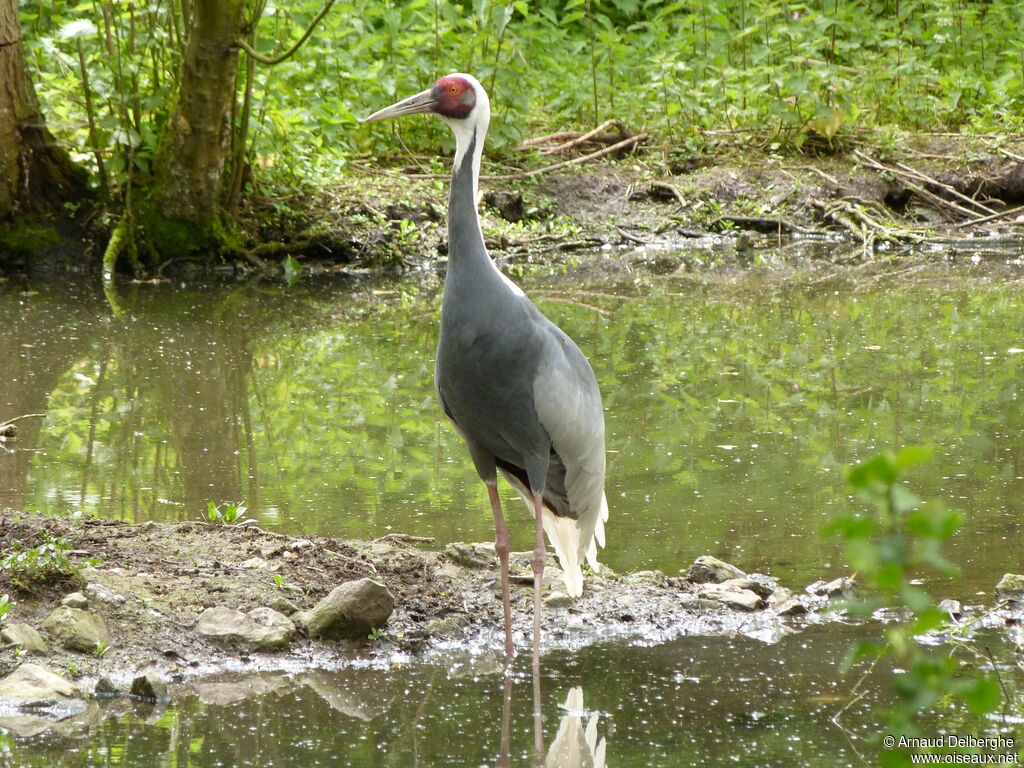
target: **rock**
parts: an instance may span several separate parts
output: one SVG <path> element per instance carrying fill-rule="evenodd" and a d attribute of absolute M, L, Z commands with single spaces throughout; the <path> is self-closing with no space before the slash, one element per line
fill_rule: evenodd
<path fill-rule="evenodd" d="M 23 663 L 7 677 L 0 681 L 0 697 L 14 699 L 22 706 L 43 706 L 57 699 L 76 698 L 81 695 L 80 689 L 72 683 L 44 666 L 31 663 Z"/>
<path fill-rule="evenodd" d="M 790 596 L 789 598 L 772 606 L 772 610 L 777 614 L 781 616 L 793 616 L 808 614 L 808 609 L 799 599 L 794 596 Z"/>
<path fill-rule="evenodd" d="M 98 647 L 110 645 L 110 637 L 102 617 L 84 610 L 61 605 L 53 611 L 44 622 L 43 629 L 66 649 L 89 653 L 96 651 Z"/>
<path fill-rule="evenodd" d="M 771 586 L 762 583 L 748 577 L 731 579 L 721 582 L 721 586 L 732 589 L 743 590 L 748 590 L 753 592 L 763 599 L 767 599 L 772 594 L 773 590 Z"/>
<path fill-rule="evenodd" d="M 497 560 L 493 544 L 453 542 L 445 548 L 445 554 L 453 561 L 467 568 L 491 568 L 495 566 Z"/>
<path fill-rule="evenodd" d="M 821 581 L 815 582 L 806 588 L 807 592 L 814 595 L 825 596 L 831 598 L 853 599 L 857 594 L 856 584 L 853 579 L 848 577 L 841 577 L 828 582 Z"/>
<path fill-rule="evenodd" d="M 567 607 L 572 605 L 575 600 L 565 593 L 558 591 L 552 591 L 544 600 L 544 604 L 552 608 L 563 607 Z"/>
<path fill-rule="evenodd" d="M 239 567 L 245 569 L 266 569 L 268 566 L 268 562 L 261 557 L 252 557 L 239 564 Z"/>
<path fill-rule="evenodd" d="M 259 651 L 277 651 L 287 649 L 296 630 L 294 623 L 282 614 L 270 608 L 256 608 L 247 615 L 225 606 L 217 606 L 206 609 L 200 616 L 196 625 L 197 631 L 207 638 L 246 650 Z"/>
<path fill-rule="evenodd" d="M 760 596 L 748 589 L 740 589 L 727 587 L 722 584 L 704 584 L 698 591 L 699 595 L 738 610 L 751 611 L 764 607 L 764 602 Z"/>
<path fill-rule="evenodd" d="M 944 599 L 939 602 L 937 607 L 949 615 L 954 620 L 959 619 L 963 614 L 963 606 L 959 601 L 951 599 Z"/>
<path fill-rule="evenodd" d="M 282 614 L 286 616 L 290 616 L 298 612 L 298 608 L 290 601 L 282 596 L 275 596 L 270 603 L 270 607 Z"/>
<path fill-rule="evenodd" d="M 564 586 L 564 573 L 560 568 L 553 566 L 546 566 L 542 578 L 542 589 L 549 589 L 556 586 Z M 531 568 L 528 572 L 511 573 L 509 578 L 510 584 L 533 587 L 534 581 L 534 576 Z M 500 575 L 496 580 L 496 588 L 500 594 Z"/>
<path fill-rule="evenodd" d="M 137 676 L 133 679 L 130 691 L 131 695 L 144 699 L 155 701 L 169 701 L 169 697 L 166 683 L 162 680 L 160 676 L 154 672 L 151 671 Z"/>
<path fill-rule="evenodd" d="M 90 583 L 86 585 L 85 592 L 93 595 L 100 601 L 117 605 L 125 604 L 126 599 L 123 595 L 115 593 L 102 584 L 98 583 Z M 115 572 L 112 568 L 111 572 Z"/>
<path fill-rule="evenodd" d="M 282 613 L 269 607 L 259 607 L 248 612 L 248 617 L 254 622 L 267 630 L 261 642 L 261 650 L 280 650 L 287 649 L 296 631 L 295 624 L 286 616 Z"/>
<path fill-rule="evenodd" d="M 88 607 L 88 598 L 81 592 L 76 591 L 65 596 L 61 601 L 61 605 L 67 606 L 72 608 L 85 609 Z"/>
<path fill-rule="evenodd" d="M 108 677 L 104 676 L 99 678 L 94 689 L 94 693 L 96 696 L 105 697 L 120 696 L 122 693 L 113 682 Z"/>
<path fill-rule="evenodd" d="M 448 618 L 434 620 L 429 622 L 426 627 L 429 634 L 438 637 L 446 637 L 451 638 L 461 635 L 464 628 L 464 623 L 453 617 L 446 617 Z"/>
<path fill-rule="evenodd" d="M 367 577 L 340 585 L 310 610 L 297 614 L 299 623 L 304 626 L 310 636 L 328 639 L 365 639 L 373 630 L 384 626 L 394 609 L 394 596 L 385 586 Z"/>
<path fill-rule="evenodd" d="M 32 653 L 49 654 L 49 648 L 43 639 L 33 627 L 24 623 L 5 624 L 0 632 L 0 637 L 4 642 L 11 643 L 20 648 Z"/>
<path fill-rule="evenodd" d="M 746 578 L 746 574 L 734 566 L 712 556 L 706 555 L 697 558 L 687 571 L 687 578 L 692 582 L 697 584 L 714 583 L 720 583 L 730 579 Z"/>
<path fill-rule="evenodd" d="M 629 582 L 638 583 L 652 583 L 658 585 L 665 585 L 667 582 L 667 576 L 660 570 L 644 570 L 629 574 L 625 577 Z M 602 572 L 605 570 L 602 567 Z"/>
<path fill-rule="evenodd" d="M 1008 601 L 1024 603 L 1024 574 L 1017 574 L 1007 573 L 999 581 L 995 589 L 996 597 L 998 601 Z"/>

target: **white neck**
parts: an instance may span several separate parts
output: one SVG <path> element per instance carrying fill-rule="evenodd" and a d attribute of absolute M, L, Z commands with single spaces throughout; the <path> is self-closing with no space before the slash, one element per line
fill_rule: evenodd
<path fill-rule="evenodd" d="M 459 119 L 442 117 L 454 133 L 456 140 L 456 150 L 454 158 L 453 174 L 459 172 L 469 147 L 475 134 L 476 141 L 472 158 L 473 196 L 475 201 L 478 194 L 478 184 L 482 154 L 490 117 L 489 99 L 486 92 L 478 81 L 473 76 L 457 72 L 460 77 L 467 79 L 473 86 L 476 97 L 475 107 L 466 118 Z"/>

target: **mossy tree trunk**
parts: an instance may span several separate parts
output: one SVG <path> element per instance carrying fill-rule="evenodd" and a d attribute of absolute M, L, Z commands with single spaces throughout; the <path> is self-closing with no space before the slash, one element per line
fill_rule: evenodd
<path fill-rule="evenodd" d="M 57 205 L 66 201 L 79 199 L 85 194 L 87 176 L 84 170 L 74 164 L 67 153 L 58 146 L 46 126 L 26 64 L 19 22 L 18 0 L 0 0 L 0 220 L 17 216 L 33 217 L 50 212 Z"/>
<path fill-rule="evenodd" d="M 180 256 L 182 250 L 216 249 L 223 244 L 225 230 L 222 204 L 226 164 L 230 154 L 231 108 L 234 98 L 238 53 L 237 42 L 242 37 L 245 24 L 245 0 L 204 0 L 192 5 L 192 24 L 184 54 L 174 108 L 155 161 L 155 178 L 151 193 L 152 206 L 144 215 L 144 225 L 150 242 L 162 256 Z"/>

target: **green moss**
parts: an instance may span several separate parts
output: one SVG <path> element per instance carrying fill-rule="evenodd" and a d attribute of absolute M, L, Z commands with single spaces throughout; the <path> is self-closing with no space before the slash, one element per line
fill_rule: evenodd
<path fill-rule="evenodd" d="M 244 250 L 241 237 L 235 229 L 218 218 L 209 223 L 197 223 L 166 217 L 154 201 L 146 200 L 135 214 L 137 225 L 144 235 L 152 260 L 187 259 L 208 260 L 212 254 L 236 253 Z"/>
<path fill-rule="evenodd" d="M 0 231 L 0 251 L 11 254 L 29 256 L 41 253 L 60 244 L 61 238 L 55 229 L 50 225 L 24 217 L 15 217 L 11 223 Z"/>

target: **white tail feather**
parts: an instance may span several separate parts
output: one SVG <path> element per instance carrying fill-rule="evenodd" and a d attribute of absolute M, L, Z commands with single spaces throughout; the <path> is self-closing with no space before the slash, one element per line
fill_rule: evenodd
<path fill-rule="evenodd" d="M 583 587 L 583 579 L 582 568 L 579 556 L 579 531 L 575 519 L 557 517 L 545 506 L 542 515 L 542 523 L 545 532 L 554 549 L 564 574 L 564 580 L 567 594 L 571 597 L 578 597 L 582 595 Z"/>

